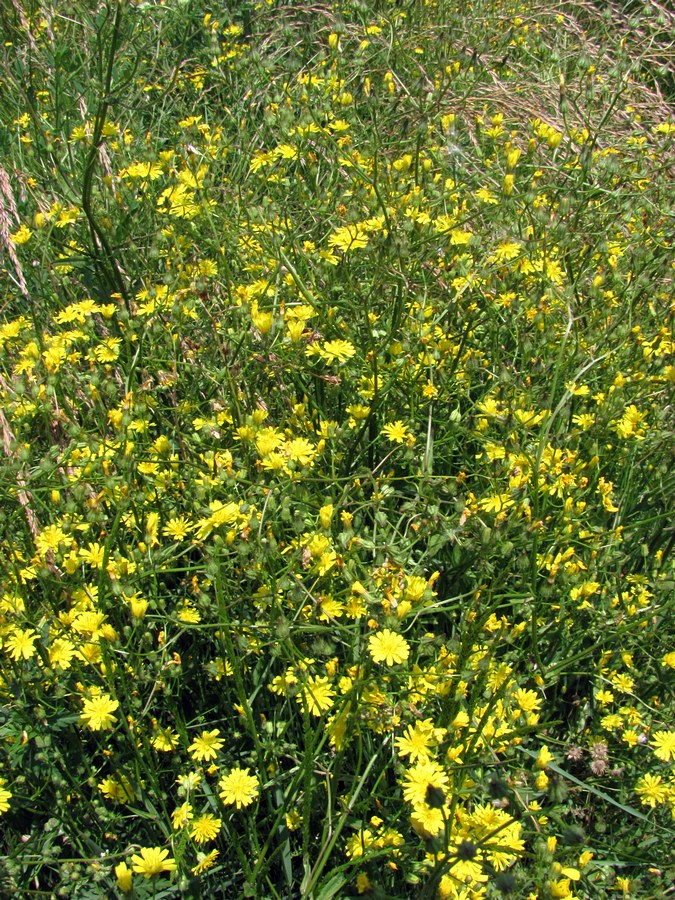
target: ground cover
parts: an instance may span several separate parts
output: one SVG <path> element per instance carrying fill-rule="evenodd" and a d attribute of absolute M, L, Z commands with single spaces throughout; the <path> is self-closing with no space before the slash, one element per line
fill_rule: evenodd
<path fill-rule="evenodd" d="M 618 6 L 493 0 L 420 2 L 253 3 L 12 1 L 2 7 L 0 178 L 0 424 L 2 435 L 0 530 L 0 886 L 16 896 L 495 898 L 666 897 L 672 885 L 675 800 L 673 495 L 673 108 L 668 105 L 670 12 L 645 2 L 639 29 Z"/>

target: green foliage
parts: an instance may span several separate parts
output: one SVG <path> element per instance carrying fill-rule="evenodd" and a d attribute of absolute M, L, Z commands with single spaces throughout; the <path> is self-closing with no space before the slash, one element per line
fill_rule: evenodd
<path fill-rule="evenodd" d="M 675 124 L 651 87 L 652 52 L 611 33 L 605 13 L 573 3 L 543 11 L 526 1 L 430 2 L 240 3 L 136 2 L 13 3 L 0 14 L 5 41 L 0 110 L 7 126 L 0 140 L 1 365 L 0 654 L 0 883 L 4 892 L 62 897 L 393 897 L 440 898 L 665 896 L 674 874 L 665 851 L 675 832 L 673 585 L 672 147 Z"/>

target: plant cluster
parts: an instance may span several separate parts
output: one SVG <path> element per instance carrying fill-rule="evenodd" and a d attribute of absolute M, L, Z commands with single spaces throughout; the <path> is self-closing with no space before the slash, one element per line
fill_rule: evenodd
<path fill-rule="evenodd" d="M 675 834 L 673 572 L 673 122 L 624 44 L 596 43 L 603 19 L 584 8 L 584 31 L 571 3 L 543 10 L 526 0 L 477 0 L 470 13 L 452 0 L 337 0 L 330 4 L 166 2 L 14 2 L 0 13 L 5 38 L 0 103 L 7 129 L 0 140 L 0 241 L 7 263 L 0 277 L 0 480 L 0 699 L 0 885 L 23 896 L 249 897 L 584 898 L 665 896 L 674 874 L 665 849 Z"/>

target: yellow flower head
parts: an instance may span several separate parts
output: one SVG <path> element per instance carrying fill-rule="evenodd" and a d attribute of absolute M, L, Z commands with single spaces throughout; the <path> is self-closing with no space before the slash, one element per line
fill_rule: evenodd
<path fill-rule="evenodd" d="M 197 737 L 193 741 L 187 751 L 193 759 L 200 761 L 215 759 L 219 750 L 224 746 L 224 740 L 219 738 L 220 733 L 218 729 L 210 731 L 204 731 Z"/>
<path fill-rule="evenodd" d="M 0 814 L 8 811 L 10 807 L 9 801 L 12 797 L 12 792 L 5 788 L 6 783 L 5 779 L 0 779 Z"/>
<path fill-rule="evenodd" d="M 379 663 L 385 663 L 389 666 L 403 662 L 408 658 L 410 650 L 409 645 L 405 639 L 401 635 L 391 631 L 389 629 L 385 629 L 369 637 L 369 651 L 374 662 Z"/>
<path fill-rule="evenodd" d="M 122 892 L 129 893 L 132 889 L 132 871 L 128 868 L 127 863 L 123 861 L 116 866 L 114 870 L 118 886 Z"/>
<path fill-rule="evenodd" d="M 80 718 L 92 731 L 105 730 L 110 729 L 116 721 L 116 717 L 112 714 L 119 708 L 119 701 L 112 699 L 108 694 L 100 694 L 91 698 L 83 700 L 84 708 Z"/>
<path fill-rule="evenodd" d="M 382 430 L 383 434 L 392 442 L 402 444 L 409 438 L 410 434 L 406 426 L 400 419 L 384 426 Z"/>
<path fill-rule="evenodd" d="M 205 813 L 191 823 L 190 828 L 190 836 L 198 843 L 203 843 L 207 841 L 212 840 L 217 836 L 222 824 L 221 819 L 216 817 L 209 813 Z"/>
<path fill-rule="evenodd" d="M 665 762 L 670 762 L 672 758 L 675 761 L 675 731 L 657 731 L 653 736 L 651 743 L 654 749 L 654 752 L 657 757 Z"/>
<path fill-rule="evenodd" d="M 312 715 L 320 716 L 324 711 L 328 710 L 333 706 L 334 700 L 334 690 L 327 677 L 311 676 L 308 680 L 303 689 L 297 696 L 297 702 L 304 707 Z"/>
<path fill-rule="evenodd" d="M 249 806 L 259 794 L 259 783 L 256 776 L 249 775 L 249 768 L 234 767 L 227 776 L 222 777 L 219 781 L 220 790 L 219 795 L 226 805 L 236 805 L 237 809 Z"/>
<path fill-rule="evenodd" d="M 156 847 L 142 847 L 139 854 L 132 855 L 133 871 L 136 873 L 141 874 L 146 878 L 150 878 L 164 871 L 174 871 L 176 868 L 176 860 L 168 857 L 169 850 Z"/>

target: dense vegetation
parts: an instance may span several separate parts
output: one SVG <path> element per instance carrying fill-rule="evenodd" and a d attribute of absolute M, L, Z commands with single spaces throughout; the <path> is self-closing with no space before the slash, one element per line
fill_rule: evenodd
<path fill-rule="evenodd" d="M 673 110 L 667 103 L 674 16 L 656 3 L 643 3 L 638 28 L 618 6 L 505 0 L 336 0 L 330 3 L 91 0 L 13 0 L 2 5 L 0 176 L 0 425 L 2 436 L 0 531 L 0 890 L 21 897 L 160 897 L 586 898 L 667 896 L 675 877 L 670 849 L 675 838 L 673 340 Z"/>

